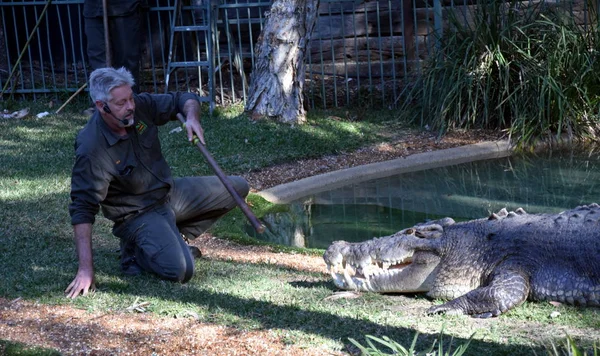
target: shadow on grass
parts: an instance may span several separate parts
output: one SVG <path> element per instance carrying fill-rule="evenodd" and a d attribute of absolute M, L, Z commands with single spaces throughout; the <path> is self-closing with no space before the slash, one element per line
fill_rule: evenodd
<path fill-rule="evenodd" d="M 324 288 L 329 289 L 333 291 L 337 290 L 336 289 L 330 281 L 294 281 L 289 283 L 292 287 L 297 288 L 304 288 L 308 289 L 315 288 Z"/>
<path fill-rule="evenodd" d="M 212 292 L 191 287 L 188 294 L 174 298 L 169 292 L 169 287 L 160 293 L 152 293 L 149 297 L 180 303 L 186 303 L 207 308 L 213 313 L 231 312 L 240 318 L 260 324 L 259 329 L 265 330 L 276 329 L 299 332 L 316 335 L 333 340 L 340 340 L 346 348 L 350 346 L 348 338 L 352 338 L 362 343 L 365 335 L 387 336 L 408 348 L 416 332 L 413 328 L 384 325 L 358 317 L 340 316 L 325 312 L 311 311 L 295 306 L 283 306 L 268 302 L 242 298 L 225 293 Z M 470 345 L 465 355 L 508 355 L 543 354 L 544 348 L 532 348 L 521 345 L 505 345 L 479 340 L 471 340 Z M 128 336 L 126 332 L 107 331 L 98 324 L 92 324 L 86 332 L 105 335 L 107 339 L 122 339 L 127 340 Z M 421 333 L 418 338 L 416 350 L 426 350 L 440 335 Z M 467 338 L 445 336 L 444 350 L 449 350 L 449 342 L 452 342 L 452 349 L 467 342 Z M 103 284 L 103 289 L 116 290 L 123 289 L 124 285 L 113 285 L 109 284 Z M 60 328 L 68 334 L 70 326 L 61 324 Z M 73 332 L 78 332 L 81 326 L 73 325 Z M 141 330 L 138 338 L 144 336 L 147 331 Z M 45 328 L 53 328 L 52 322 L 45 326 Z M 240 326 L 234 325 L 228 325 L 235 328 Z M 350 352 L 350 348 L 344 350 Z"/>
<path fill-rule="evenodd" d="M 13 177 L 38 179 L 55 177 L 70 173 L 74 155 L 74 140 L 77 132 L 83 125 L 87 119 L 69 116 L 61 118 L 27 119 L 19 121 L 0 121 L 0 141 L 4 147 L 0 152 L 0 164 L 3 168 L 0 173 L 0 178 L 13 178 Z"/>

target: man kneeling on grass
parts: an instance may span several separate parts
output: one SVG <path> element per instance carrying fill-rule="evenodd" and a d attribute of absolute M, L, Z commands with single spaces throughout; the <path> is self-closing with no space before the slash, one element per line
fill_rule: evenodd
<path fill-rule="evenodd" d="M 173 178 L 169 167 L 162 154 L 157 127 L 177 118 L 176 113 L 181 112 L 185 115 L 188 139 L 192 141 L 195 134 L 204 145 L 203 130 L 199 121 L 199 97 L 190 93 L 148 94 L 133 94 L 134 79 L 127 69 L 101 68 L 92 72 L 89 79 L 89 93 L 97 109 L 83 129 L 78 134 L 75 145 L 76 158 L 72 173 L 70 214 L 79 262 L 79 267 L 75 278 L 65 292 L 70 299 L 95 289 L 92 250 L 92 225 L 101 206 L 105 217 L 114 222 L 113 234 L 120 238 L 121 269 L 125 275 L 138 275 L 144 270 L 155 274 L 164 279 L 185 283 L 193 276 L 194 268 L 193 249 L 187 245 L 182 236 L 196 238 L 218 219 L 237 205 L 217 176 Z M 234 187 L 244 198 L 250 189 L 242 177 L 230 177 Z"/>

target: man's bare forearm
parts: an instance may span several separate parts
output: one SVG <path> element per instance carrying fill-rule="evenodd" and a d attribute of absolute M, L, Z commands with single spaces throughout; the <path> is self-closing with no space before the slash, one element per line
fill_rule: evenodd
<path fill-rule="evenodd" d="M 67 288 L 65 292 L 68 298 L 75 298 L 81 295 L 86 296 L 91 291 L 95 290 L 93 263 L 92 246 L 92 240 L 91 236 L 92 228 L 92 224 L 79 224 L 73 226 L 74 232 L 74 238 L 79 261 L 79 267 L 75 278 Z"/>
<path fill-rule="evenodd" d="M 89 271 L 93 271 L 93 265 L 92 242 L 92 224 L 79 224 L 73 226 L 76 249 L 79 261 L 79 270 L 83 269 Z"/>

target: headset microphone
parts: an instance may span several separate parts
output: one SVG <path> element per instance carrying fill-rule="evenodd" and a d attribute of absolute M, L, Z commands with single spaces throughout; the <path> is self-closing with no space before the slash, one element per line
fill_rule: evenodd
<path fill-rule="evenodd" d="M 112 112 L 107 103 L 104 103 L 103 110 L 105 112 L 111 115 L 112 117 L 121 122 L 124 126 L 128 126 L 130 124 L 129 120 L 125 119 L 120 119 L 115 115 Z"/>

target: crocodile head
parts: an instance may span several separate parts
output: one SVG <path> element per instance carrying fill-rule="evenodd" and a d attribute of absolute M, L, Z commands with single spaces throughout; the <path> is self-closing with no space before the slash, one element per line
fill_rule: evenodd
<path fill-rule="evenodd" d="M 397 292 L 401 293 L 428 292 L 434 280 L 444 244 L 443 233 L 444 227 L 454 223 L 452 219 L 446 218 L 402 230 L 392 235 L 374 239 L 359 243 L 350 243 L 343 241 L 336 241 L 327 249 L 323 256 L 326 264 L 336 286 L 342 289 L 386 293 Z"/>

